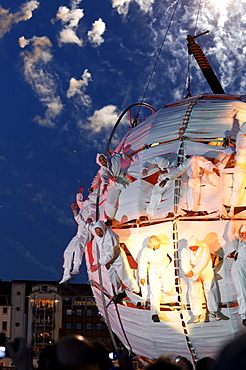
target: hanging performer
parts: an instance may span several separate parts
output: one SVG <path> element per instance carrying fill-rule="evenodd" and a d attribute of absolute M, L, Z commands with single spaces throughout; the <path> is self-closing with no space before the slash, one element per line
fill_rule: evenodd
<path fill-rule="evenodd" d="M 132 274 L 127 258 L 119 243 L 119 236 L 112 230 L 106 226 L 104 222 L 98 221 L 93 225 L 83 220 L 80 214 L 75 215 L 75 219 L 78 223 L 80 225 L 88 229 L 94 236 L 93 242 L 98 248 L 99 254 L 97 263 L 91 265 L 91 271 L 93 272 L 97 271 L 100 266 L 105 266 L 108 272 L 110 281 L 116 294 L 113 300 L 115 303 L 119 303 L 127 296 L 126 292 L 122 286 L 122 283 L 131 291 L 141 296 L 140 288 Z M 96 257 L 98 253 L 94 253 L 94 257 Z"/>
<path fill-rule="evenodd" d="M 163 243 L 155 234 L 149 238 L 148 245 L 141 250 L 138 262 L 138 268 L 140 283 L 143 286 L 147 284 L 147 280 L 149 280 L 150 292 L 150 303 L 151 309 L 152 321 L 156 322 L 160 322 L 159 316 L 160 312 L 160 304 L 163 293 L 167 295 L 172 296 L 175 294 L 174 279 L 172 275 L 173 270 L 169 268 L 170 264 L 172 260 L 168 253 L 168 243 Z"/>
<path fill-rule="evenodd" d="M 241 205 L 244 198 L 245 193 L 246 181 L 246 128 L 246 122 L 244 122 L 241 127 L 237 135 L 236 142 L 236 153 L 235 157 L 236 163 L 234 168 L 234 172 L 232 178 L 233 179 L 231 196 L 229 201 L 230 209 L 228 216 L 233 218 L 234 214 L 234 208 Z"/>
<path fill-rule="evenodd" d="M 117 153 L 108 159 L 104 154 L 100 154 L 98 153 L 96 157 L 96 162 L 102 167 L 99 171 L 102 182 L 102 193 L 108 192 L 105 204 L 105 211 L 106 219 L 110 221 L 114 219 L 117 209 L 116 205 L 120 195 L 121 191 L 129 185 L 130 181 L 129 179 L 123 171 L 121 166 L 121 162 L 126 159 L 133 161 L 131 157 L 125 154 L 121 154 Z"/>
<path fill-rule="evenodd" d="M 220 177 L 220 173 L 217 167 L 210 161 L 201 156 L 187 156 L 187 159 L 183 162 L 164 179 L 159 183 L 160 187 L 166 186 L 167 181 L 175 179 L 181 175 L 186 172 L 188 176 L 187 194 L 186 198 L 188 211 L 186 215 L 191 216 L 195 214 L 199 207 L 199 201 L 201 189 L 201 178 L 205 170 L 211 174 L 215 174 Z"/>
<path fill-rule="evenodd" d="M 64 251 L 63 255 L 64 261 L 63 265 L 64 271 L 62 279 L 59 283 L 61 284 L 67 281 L 71 278 L 71 275 L 75 275 L 80 273 L 80 268 L 86 246 L 91 239 L 91 233 L 87 229 L 82 226 L 78 224 L 77 234 L 71 240 Z M 82 217 L 86 219 L 89 222 L 94 222 L 96 215 L 96 201 L 95 194 L 91 193 L 88 198 L 83 203 L 83 193 L 84 189 L 82 186 L 78 191 L 76 195 L 76 203 L 72 203 L 71 206 L 72 211 L 78 213 L 80 212 Z M 78 205 L 80 210 L 78 212 Z"/>
<path fill-rule="evenodd" d="M 152 158 L 144 162 L 142 170 L 142 176 L 144 177 L 148 175 L 149 166 L 154 165 L 158 170 L 159 174 L 157 183 L 153 187 L 149 203 L 146 209 L 146 215 L 147 213 L 149 219 L 152 218 L 156 211 L 161 201 L 163 195 L 168 189 L 170 185 L 170 182 L 167 182 L 165 186 L 161 187 L 159 185 L 160 183 L 166 176 L 170 171 L 170 166 L 171 166 L 169 158 L 166 158 L 162 156 L 158 156 L 153 158 Z"/>

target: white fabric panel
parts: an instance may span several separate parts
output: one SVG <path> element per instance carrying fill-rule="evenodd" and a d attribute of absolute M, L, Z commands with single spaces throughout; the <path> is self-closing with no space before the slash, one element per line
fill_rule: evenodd
<path fill-rule="evenodd" d="M 235 102 L 235 106 L 237 110 L 236 117 L 235 115 L 235 120 L 237 120 L 240 127 L 241 127 L 244 122 L 246 122 L 246 116 L 245 103 L 241 102 Z"/>
<path fill-rule="evenodd" d="M 144 210 L 146 207 L 146 203 L 149 198 L 151 193 L 152 185 L 142 180 L 137 180 L 132 183 L 125 189 L 121 192 L 119 199 L 119 206 L 114 219 L 124 222 L 139 218 L 139 216 L 146 214 Z"/>
<path fill-rule="evenodd" d="M 231 195 L 233 180 L 232 182 L 233 168 L 227 168 L 223 170 L 222 185 L 222 203 L 225 205 L 229 205 L 229 200 Z M 243 200 L 241 202 L 241 206 L 246 206 L 246 192 L 245 192 Z"/>
<path fill-rule="evenodd" d="M 172 222 L 168 222 L 160 225 L 154 225 L 145 227 L 124 229 L 115 229 L 116 233 L 120 236 L 120 241 L 125 243 L 133 256 L 136 260 L 138 254 L 141 249 L 147 245 L 149 237 L 153 235 L 165 234 L 169 239 L 170 247 L 170 251 L 172 251 Z"/>
<path fill-rule="evenodd" d="M 185 154 L 192 155 L 196 155 L 203 156 L 209 158 L 214 158 L 220 161 L 223 157 L 227 155 L 228 148 L 227 148 L 220 146 L 215 146 L 194 141 L 188 140 L 186 140 L 184 144 L 184 150 Z M 232 147 L 231 148 L 233 153 L 234 148 Z"/>
<path fill-rule="evenodd" d="M 173 140 L 179 138 L 179 130 L 184 116 L 187 109 L 187 105 L 167 108 L 164 108 L 158 112 L 158 115 L 153 123 L 151 131 L 148 136 L 147 141 L 148 144 L 165 141 Z"/>
<path fill-rule="evenodd" d="M 226 132 L 230 131 L 229 137 L 235 139 L 239 127 L 238 126 L 239 122 L 237 116 L 238 109 L 240 109 L 239 117 L 242 124 L 242 118 L 246 117 L 246 110 L 245 103 L 234 101 L 213 101 L 215 100 L 207 101 L 199 100 L 196 104 L 192 111 L 191 117 L 187 128 L 185 132 L 188 137 L 197 139 L 198 138 L 217 138 L 226 136 Z"/>
<path fill-rule="evenodd" d="M 143 147 L 146 143 L 146 139 L 151 128 L 156 115 L 157 114 L 153 114 L 144 121 L 135 127 L 130 129 L 120 142 L 115 151 L 118 152 L 118 151 L 122 151 L 122 146 L 129 146 L 128 151 L 130 153 L 139 149 Z"/>

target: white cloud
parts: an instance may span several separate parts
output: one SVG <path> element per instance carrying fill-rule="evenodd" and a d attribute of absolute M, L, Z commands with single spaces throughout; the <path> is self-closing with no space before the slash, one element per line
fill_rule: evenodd
<path fill-rule="evenodd" d="M 108 105 L 99 110 L 96 110 L 93 115 L 87 119 L 91 123 L 86 126 L 86 128 L 91 130 L 95 132 L 95 133 L 99 133 L 102 129 L 106 129 L 114 127 L 119 115 L 119 112 L 116 106 L 112 105 Z"/>
<path fill-rule="evenodd" d="M 69 28 L 65 28 L 60 32 L 59 37 L 59 44 L 73 43 L 78 45 L 81 46 L 83 45 L 83 43 L 81 39 L 79 39 L 74 30 Z"/>
<path fill-rule="evenodd" d="M 220 80 L 222 85 L 227 93 L 244 93 L 246 80 L 245 75 L 240 72 L 245 70 L 245 53 L 244 49 L 246 33 L 245 26 L 244 15 L 246 11 L 246 2 L 238 0 L 223 2 L 212 2 L 207 0 L 204 4 L 206 8 L 206 12 L 201 14 L 199 24 L 203 26 L 205 31 L 208 28 L 213 36 L 212 43 L 209 44 L 204 51 L 210 63 L 212 63 L 215 58 L 219 66 L 219 73 L 218 77 Z M 237 85 L 237 91 L 234 90 Z M 198 38 L 197 42 L 200 42 Z"/>
<path fill-rule="evenodd" d="M 37 115 L 34 120 L 39 124 L 43 126 L 52 127 L 54 126 L 53 120 L 61 113 L 63 106 L 60 97 L 56 95 L 56 83 L 53 75 L 47 71 L 48 64 L 52 59 L 51 49 L 52 45 L 50 41 L 47 37 L 37 37 L 35 36 L 27 41 L 24 37 L 19 38 L 19 43 L 22 48 L 29 44 L 32 44 L 32 51 L 25 51 L 21 53 L 24 63 L 24 73 L 26 81 L 30 84 L 32 88 L 38 96 L 40 101 L 46 108 L 44 119 Z"/>
<path fill-rule="evenodd" d="M 146 13 L 152 11 L 152 5 L 154 4 L 155 0 L 112 0 L 112 7 L 117 9 L 115 10 L 117 10 L 119 14 L 126 15 L 127 15 L 129 9 L 130 3 L 134 1 L 134 2 L 138 4 L 141 10 Z"/>
<path fill-rule="evenodd" d="M 29 44 L 30 42 L 31 41 L 24 38 L 26 37 L 23 36 L 19 38 L 19 44 L 21 48 L 23 48 Z"/>
<path fill-rule="evenodd" d="M 106 29 L 106 25 L 102 20 L 100 17 L 99 19 L 92 24 L 92 26 L 93 26 L 91 31 L 88 31 L 88 38 L 94 47 L 97 47 L 101 45 L 104 41 L 104 40 L 102 37 L 102 36 Z"/>
<path fill-rule="evenodd" d="M 1 36 L 2 38 L 5 33 L 10 31 L 13 25 L 22 21 L 26 21 L 30 19 L 32 16 L 33 11 L 38 8 L 39 4 L 39 2 L 35 0 L 32 0 L 25 3 L 21 6 L 19 11 L 15 13 L 10 13 L 8 9 L 5 9 L 0 6 L 0 38 Z"/>
<path fill-rule="evenodd" d="M 85 89 L 88 85 L 89 82 L 92 81 L 92 77 L 90 73 L 89 74 L 88 69 L 85 69 L 83 73 L 80 80 L 76 80 L 75 78 L 71 78 L 70 80 L 69 87 L 66 94 L 68 98 L 75 97 L 73 96 L 78 95 L 83 105 L 87 107 L 91 105 L 91 100 L 89 96 L 85 94 Z"/>
<path fill-rule="evenodd" d="M 197 17 L 197 12 L 191 11 L 194 1 L 186 2 L 187 5 L 178 6 L 157 65 L 156 72 L 163 64 L 165 73 L 155 73 L 148 88 L 147 101 L 152 99 L 153 94 L 155 93 L 155 104 L 159 102 L 156 97 L 159 91 L 158 87 L 160 83 L 164 86 L 169 86 L 167 99 L 179 99 L 186 95 L 187 91 L 182 92 L 182 86 L 186 90 L 185 81 L 185 77 L 188 70 L 188 64 L 186 36 L 189 34 L 194 35 L 209 30 L 209 34 L 200 37 L 195 40 L 201 47 L 214 71 L 221 83 L 226 93 L 235 94 L 245 94 L 246 78 L 244 72 L 246 65 L 246 50 L 245 45 L 246 31 L 245 27 L 246 19 L 246 0 L 236 0 L 228 2 L 226 7 L 224 2 L 220 1 L 221 7 L 217 6 L 219 1 L 204 0 L 202 8 Z M 153 4 L 153 13 L 155 16 L 155 21 L 150 24 L 148 28 L 151 31 L 149 36 L 153 41 L 152 45 L 157 55 L 166 31 L 172 13 L 176 4 L 176 0 L 171 5 L 167 4 Z M 211 90 L 197 63 L 193 55 L 190 57 L 191 63 L 190 69 L 191 79 L 191 91 L 192 95 L 197 95 L 201 93 L 210 93 Z M 179 85 L 180 93 L 179 95 L 176 86 Z M 146 39 L 146 45 L 150 41 Z"/>
<path fill-rule="evenodd" d="M 82 19 L 84 15 L 83 9 L 77 8 L 76 8 L 78 4 L 82 1 L 77 0 L 79 1 L 72 1 L 71 4 L 71 10 L 65 6 L 60 6 L 56 15 L 56 20 L 60 20 L 62 24 L 65 27 L 60 31 L 59 38 L 59 43 L 60 45 L 68 43 L 74 43 L 80 46 L 83 46 L 83 42 L 76 34 L 76 33 L 80 19 Z"/>

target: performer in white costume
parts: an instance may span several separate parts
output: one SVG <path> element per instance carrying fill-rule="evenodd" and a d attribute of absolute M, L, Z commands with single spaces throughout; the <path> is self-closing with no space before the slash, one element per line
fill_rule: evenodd
<path fill-rule="evenodd" d="M 104 222 L 98 221 L 93 225 L 83 220 L 80 214 L 75 215 L 75 219 L 79 224 L 88 229 L 94 236 L 93 244 L 98 247 L 99 255 L 98 261 L 96 263 L 91 265 L 91 271 L 95 273 L 101 265 L 105 266 L 108 271 L 110 281 L 117 295 L 114 299 L 114 303 L 119 303 L 122 299 L 126 297 L 127 295 L 122 286 L 122 282 L 132 292 L 141 295 L 140 290 L 135 278 L 133 276 L 126 256 L 119 243 L 119 236 L 112 230 L 106 226 Z M 97 253 L 94 253 L 94 257 L 97 257 Z"/>
<path fill-rule="evenodd" d="M 231 276 L 237 292 L 237 298 L 239 306 L 239 313 L 241 316 L 243 325 L 246 326 L 246 226 L 244 223 L 239 230 L 239 239 L 235 240 L 233 244 L 235 248 L 234 259 L 231 270 Z"/>
<path fill-rule="evenodd" d="M 171 262 L 171 258 L 168 253 L 168 244 L 163 244 L 157 236 L 154 235 L 149 238 L 148 245 L 141 250 L 140 255 L 138 262 L 138 269 L 140 284 L 144 286 L 147 282 L 148 277 L 150 288 L 150 300 L 152 319 L 155 322 L 160 322 L 159 316 L 160 310 L 160 305 L 162 294 L 163 293 L 171 296 L 175 294 L 174 282 L 174 278 L 172 275 L 172 268 L 169 268 Z"/>
<path fill-rule="evenodd" d="M 204 170 L 211 174 L 215 174 L 220 177 L 220 173 L 217 167 L 210 161 L 201 156 L 193 156 L 188 158 L 183 162 L 164 179 L 160 183 L 160 187 L 166 186 L 167 181 L 175 179 L 180 176 L 185 172 L 187 173 L 188 177 L 187 195 L 186 200 L 187 198 L 187 204 L 189 215 L 191 215 L 198 210 L 199 204 L 201 180 Z"/>
<path fill-rule="evenodd" d="M 98 153 L 96 157 L 96 162 L 102 167 L 99 171 L 101 178 L 102 182 L 103 192 L 108 191 L 108 192 L 105 204 L 105 209 L 106 219 L 110 220 L 114 219 L 117 209 L 116 205 L 120 195 L 121 191 L 130 183 L 129 179 L 123 171 L 121 167 L 121 162 L 125 159 L 132 160 L 130 156 L 123 154 L 118 153 L 114 155 L 108 159 L 104 154 L 100 154 Z"/>
<path fill-rule="evenodd" d="M 193 322 L 196 323 L 204 318 L 202 311 L 202 286 L 205 294 L 208 309 L 212 317 L 216 320 L 222 320 L 218 312 L 218 305 L 215 301 L 215 297 L 211 289 L 214 276 L 211 257 L 209 248 L 206 244 L 199 241 L 195 236 L 191 236 L 187 242 L 187 247 L 182 249 L 181 254 L 181 267 L 187 279 L 191 310 L 194 316 Z"/>
<path fill-rule="evenodd" d="M 63 265 L 64 271 L 62 279 L 59 283 L 61 284 L 67 281 L 71 278 L 71 275 L 75 275 L 80 273 L 80 268 L 86 246 L 91 239 L 91 233 L 86 229 L 82 226 L 78 224 L 77 234 L 71 240 L 64 251 L 63 255 L 64 261 Z M 74 213 L 75 209 L 78 214 L 78 205 L 80 209 L 81 216 L 86 219 L 90 222 L 94 221 L 96 216 L 96 198 L 95 193 L 91 193 L 88 198 L 83 203 L 83 193 L 84 189 L 83 187 L 78 190 L 76 197 L 76 203 L 71 203 L 71 208 Z"/>
<path fill-rule="evenodd" d="M 144 162 L 142 170 L 142 176 L 144 177 L 148 175 L 149 167 L 151 165 L 153 165 L 158 168 L 159 172 L 158 180 L 154 187 L 153 187 L 149 203 L 146 209 L 146 213 L 150 219 L 151 218 L 152 218 L 156 211 L 161 201 L 162 196 L 167 190 L 170 186 L 171 182 L 167 182 L 165 186 L 160 188 L 159 184 L 166 176 L 170 171 L 170 162 L 169 158 L 166 158 L 162 156 L 158 156 L 153 158 L 152 158 Z"/>
<path fill-rule="evenodd" d="M 232 189 L 231 196 L 229 202 L 230 208 L 229 217 L 234 217 L 234 210 L 235 206 L 240 206 L 242 201 L 244 197 L 246 184 L 246 127 L 246 122 L 244 122 L 241 127 L 237 135 L 236 142 L 236 153 L 235 157 L 236 163 L 234 168 Z"/>

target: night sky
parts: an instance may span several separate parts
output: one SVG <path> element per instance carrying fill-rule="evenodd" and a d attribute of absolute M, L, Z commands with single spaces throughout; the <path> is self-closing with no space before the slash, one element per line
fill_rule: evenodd
<path fill-rule="evenodd" d="M 70 205 L 78 188 L 83 184 L 87 190 L 99 168 L 95 161 L 96 152 L 104 152 L 108 137 L 119 115 L 126 107 L 143 99 L 156 109 L 186 95 L 186 80 L 188 64 L 190 58 L 191 94 L 212 93 L 193 57 L 188 57 L 186 37 L 209 30 L 208 34 L 200 37 L 196 40 L 202 48 L 226 92 L 230 94 L 245 94 L 246 48 L 246 0 L 182 0 L 178 1 L 160 0 L 78 0 L 70 1 L 42 0 L 38 1 L 0 0 L 0 116 L 1 124 L 0 147 L 0 279 L 60 280 L 62 275 L 63 251 L 69 241 L 76 234 L 76 226 L 73 220 Z M 123 119 L 114 139 L 115 144 L 127 127 Z M 81 275 L 73 278 L 72 282 L 85 283 L 87 279 L 84 266 Z M 152 77 L 145 96 L 145 90 L 151 73 Z"/>

